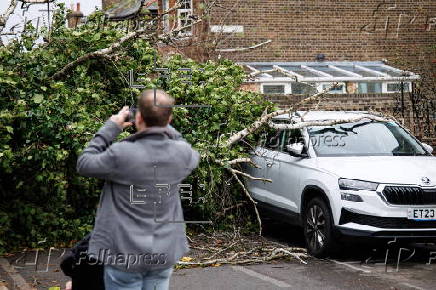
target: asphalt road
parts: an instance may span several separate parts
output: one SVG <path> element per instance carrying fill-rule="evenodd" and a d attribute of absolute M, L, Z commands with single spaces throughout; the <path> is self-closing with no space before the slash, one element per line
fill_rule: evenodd
<path fill-rule="evenodd" d="M 271 264 L 266 264 L 242 266 L 226 266 L 176 270 L 172 276 L 171 289 L 248 289 L 372 289 L 436 289 L 436 246 L 432 244 L 413 244 L 401 245 L 389 248 L 388 259 L 385 265 L 385 260 L 387 247 L 380 245 L 376 248 L 363 245 L 351 244 L 333 258 L 323 260 L 310 258 L 305 265 L 297 261 L 278 261 Z M 29 265 L 32 260 L 31 255 L 26 258 L 28 265 L 22 259 L 17 261 L 19 255 L 8 257 L 8 261 L 29 284 L 35 286 L 39 289 L 47 289 L 54 286 L 61 286 L 62 290 L 69 277 L 65 277 L 59 269 L 56 257 L 61 253 L 53 253 L 51 264 L 47 272 L 35 272 L 35 265 Z M 269 226 L 266 236 L 270 239 L 296 246 L 302 246 L 301 230 L 284 225 Z M 9 289 L 14 289 L 12 282 L 0 266 L 0 278 L 6 280 Z M 46 261 L 48 252 L 40 253 L 39 261 Z M 400 261 L 397 268 L 398 254 L 402 247 Z M 43 266 L 39 265 L 37 270 L 46 270 Z"/>

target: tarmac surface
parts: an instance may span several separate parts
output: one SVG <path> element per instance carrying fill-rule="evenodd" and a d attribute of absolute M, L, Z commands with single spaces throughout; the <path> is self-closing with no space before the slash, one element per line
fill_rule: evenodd
<path fill-rule="evenodd" d="M 294 260 L 282 260 L 267 264 L 246 265 L 242 266 L 224 265 L 217 267 L 182 269 L 176 270 L 171 279 L 171 289 L 240 289 L 244 290 L 259 289 L 377 289 L 436 289 L 436 244 L 418 244 L 406 243 L 388 247 L 383 244 L 375 246 L 368 246 L 360 244 L 350 244 L 332 258 L 326 259 L 309 258 L 306 265 Z M 26 289 L 15 286 L 12 277 L 21 276 L 33 289 L 48 289 L 52 287 L 61 287 L 52 289 L 64 289 L 65 283 L 70 279 L 62 274 L 59 268 L 59 258 L 64 251 L 60 250 L 51 252 L 50 262 L 47 269 L 48 251 L 39 252 L 37 265 L 35 265 L 36 253 L 18 253 L 1 259 L 7 261 L 11 267 L 5 270 L 4 264 L 0 263 L 0 290 L 3 285 L 10 289 Z M 285 243 L 291 246 L 303 246 L 301 230 L 285 225 L 270 225 L 265 234 L 269 239 Z M 17 273 L 8 273 L 12 269 Z"/>

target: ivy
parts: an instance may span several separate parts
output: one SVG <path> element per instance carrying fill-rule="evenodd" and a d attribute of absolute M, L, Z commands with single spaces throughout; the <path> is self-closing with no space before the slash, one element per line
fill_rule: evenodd
<path fill-rule="evenodd" d="M 174 96 L 178 104 L 206 104 L 211 106 L 207 108 L 175 108 L 173 124 L 202 155 L 200 166 L 185 182 L 192 183 L 195 201 L 204 196 L 206 202 L 185 206 L 186 217 L 190 219 L 215 219 L 215 214 L 244 196 L 236 186 L 226 183 L 229 178 L 224 168 L 216 163 L 215 159 L 228 160 L 246 155 L 246 149 L 240 145 L 227 148 L 218 145 L 221 136 L 226 136 L 249 125 L 272 105 L 257 94 L 239 89 L 244 77 L 244 69 L 227 60 L 201 63 L 176 55 L 164 59 L 159 56 L 154 44 L 140 39 L 133 39 L 112 57 L 91 59 L 79 65 L 64 78 L 56 81 L 50 77 L 68 63 L 85 54 L 108 46 L 126 34 L 113 23 L 101 28 L 102 12 L 97 12 L 90 16 L 87 23 L 75 29 L 65 27 L 65 9 L 61 6 L 54 15 L 54 22 L 50 34 L 46 31 L 39 35 L 29 23 L 23 36 L 0 48 L 0 252 L 23 246 L 36 246 L 38 241 L 46 239 L 48 244 L 63 243 L 83 237 L 91 229 L 102 185 L 101 181 L 79 176 L 75 170 L 77 157 L 104 121 L 124 105 L 130 105 L 133 97 L 139 93 L 139 89 L 130 89 L 125 79 L 129 70 L 145 74 L 140 83 L 148 88 L 161 87 Z M 168 68 L 170 72 L 169 79 L 156 76 L 155 66 Z M 180 68 L 191 68 L 192 76 L 189 84 L 185 74 Z M 132 131 L 124 132 L 120 138 L 128 135 Z M 233 215 L 223 221 L 234 220 Z"/>

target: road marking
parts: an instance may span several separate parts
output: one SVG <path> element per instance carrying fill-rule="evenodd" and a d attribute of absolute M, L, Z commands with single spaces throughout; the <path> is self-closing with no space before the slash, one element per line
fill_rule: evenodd
<path fill-rule="evenodd" d="M 328 260 L 332 261 L 337 264 L 348 267 L 349 268 L 354 270 L 359 271 L 366 273 L 372 273 L 372 271 L 363 269 L 359 267 L 354 266 L 345 262 L 340 262 L 336 260 L 330 259 Z"/>
<path fill-rule="evenodd" d="M 18 288 L 20 290 L 32 290 L 35 288 L 30 287 L 30 286 L 25 280 L 9 263 L 5 258 L 0 258 L 0 265 L 2 268 L 14 282 L 14 286 Z"/>
<path fill-rule="evenodd" d="M 402 285 L 418 290 L 424 290 L 426 289 L 416 286 L 415 286 L 411 284 L 406 282 L 402 282 L 401 285 Z"/>
<path fill-rule="evenodd" d="M 231 266 L 231 268 L 235 270 L 240 271 L 250 276 L 255 277 L 264 281 L 269 282 L 281 288 L 289 288 L 292 286 L 283 281 L 278 280 L 273 278 L 259 273 L 249 269 L 245 268 L 241 266 Z"/>

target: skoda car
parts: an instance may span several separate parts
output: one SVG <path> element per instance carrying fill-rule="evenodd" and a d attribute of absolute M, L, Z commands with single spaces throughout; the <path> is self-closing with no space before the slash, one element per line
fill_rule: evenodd
<path fill-rule="evenodd" d="M 273 129 L 261 141 L 252 153 L 252 159 L 259 167 L 248 166 L 243 169 L 252 176 L 271 180 L 272 182 L 246 179 L 247 188 L 263 212 L 273 213 L 284 221 L 298 224 L 303 227 L 308 252 L 314 256 L 321 257 L 328 255 L 337 244 L 337 239 L 344 236 L 352 236 L 382 238 L 436 238 L 436 159 L 432 154 L 433 148 L 421 142 L 399 124 L 393 121 L 375 121 L 369 118 L 370 113 L 357 112 L 310 111 L 278 116 L 272 121 L 277 124 L 297 124 L 301 122 L 318 125 L 297 129 Z M 319 121 L 339 120 L 360 120 L 341 124 L 319 126 Z"/>

